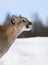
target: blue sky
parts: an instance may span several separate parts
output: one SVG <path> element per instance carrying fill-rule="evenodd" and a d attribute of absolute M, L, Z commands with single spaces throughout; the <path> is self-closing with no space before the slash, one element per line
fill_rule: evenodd
<path fill-rule="evenodd" d="M 46 18 L 44 17 L 48 16 L 48 0 L 0 0 L 0 23 L 3 23 L 4 19 L 5 20 L 7 13 L 10 13 L 11 15 L 15 14 L 16 15 L 20 15 L 21 13 L 21 15 L 26 17 L 30 19 L 30 18 L 32 15 L 33 14 L 36 12 L 38 13 L 41 18 Z"/>

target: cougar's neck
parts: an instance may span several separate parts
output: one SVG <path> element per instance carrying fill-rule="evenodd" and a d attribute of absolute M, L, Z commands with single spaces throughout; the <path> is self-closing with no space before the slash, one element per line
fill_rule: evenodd
<path fill-rule="evenodd" d="M 3 30 L 5 30 L 4 35 L 1 37 L 4 37 L 4 42 L 1 41 L 3 45 L 2 46 L 1 50 L 0 51 L 1 51 L 0 55 L 2 55 L 0 57 L 2 57 L 8 50 L 15 40 L 22 32 L 22 26 L 17 25 L 15 26 L 9 26 L 4 28 Z"/>
<path fill-rule="evenodd" d="M 8 28 L 7 33 L 6 31 L 7 35 L 9 44 L 14 42 L 17 37 L 23 32 L 22 29 L 22 25 L 18 26 L 20 25 L 15 25 L 15 26 Z"/>

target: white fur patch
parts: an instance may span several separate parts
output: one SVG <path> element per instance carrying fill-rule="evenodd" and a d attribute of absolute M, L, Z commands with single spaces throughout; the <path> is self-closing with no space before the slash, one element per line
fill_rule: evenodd
<path fill-rule="evenodd" d="M 23 31 L 30 31 L 32 29 L 32 25 L 29 25 L 29 28 L 27 28 L 24 26 L 22 30 Z"/>

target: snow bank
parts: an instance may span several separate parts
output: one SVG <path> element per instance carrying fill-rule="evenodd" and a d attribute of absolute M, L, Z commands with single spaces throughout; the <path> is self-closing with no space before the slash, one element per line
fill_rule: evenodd
<path fill-rule="evenodd" d="M 4 55 L 0 61 L 0 65 L 48 65 L 48 37 L 38 37 L 34 38 L 28 38 L 24 39 L 26 38 L 20 39 L 16 39 L 14 43 L 10 48 L 6 54 Z"/>

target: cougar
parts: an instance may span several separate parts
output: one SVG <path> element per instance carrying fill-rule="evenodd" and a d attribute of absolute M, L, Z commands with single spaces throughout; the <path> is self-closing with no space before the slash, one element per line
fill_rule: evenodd
<path fill-rule="evenodd" d="M 26 18 L 21 16 L 17 17 L 14 15 L 12 15 L 12 16 L 9 23 L 4 25 L 0 25 L 0 58 L 6 53 L 15 40 L 23 31 L 30 31 L 32 27 L 32 23 Z"/>

